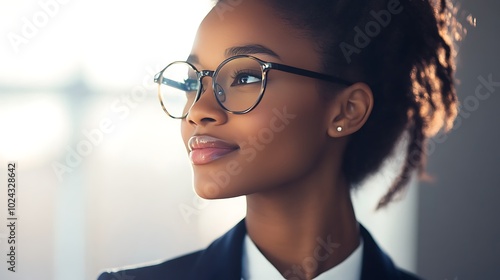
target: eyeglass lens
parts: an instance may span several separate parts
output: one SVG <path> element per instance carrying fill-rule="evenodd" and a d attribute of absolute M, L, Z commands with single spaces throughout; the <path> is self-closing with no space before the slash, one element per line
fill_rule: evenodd
<path fill-rule="evenodd" d="M 241 57 L 226 61 L 215 71 L 213 79 L 214 92 L 219 104 L 227 110 L 233 112 L 242 112 L 252 107 L 257 103 L 262 92 L 263 74 L 261 64 L 256 60 L 249 57 Z M 197 71 L 188 64 L 183 62 L 175 62 L 167 67 L 162 73 L 160 80 L 160 97 L 166 111 L 173 117 L 179 118 L 187 115 L 188 111 L 196 100 L 196 96 L 200 87 Z"/>

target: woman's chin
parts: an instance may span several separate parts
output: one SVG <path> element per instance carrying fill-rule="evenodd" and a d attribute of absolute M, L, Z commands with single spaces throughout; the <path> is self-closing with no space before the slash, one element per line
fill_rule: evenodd
<path fill-rule="evenodd" d="M 194 189 L 197 195 L 202 198 L 210 200 L 217 199 L 232 198 L 240 195 L 236 194 L 232 194 L 215 183 L 211 182 L 205 182 L 203 183 L 195 184 Z"/>

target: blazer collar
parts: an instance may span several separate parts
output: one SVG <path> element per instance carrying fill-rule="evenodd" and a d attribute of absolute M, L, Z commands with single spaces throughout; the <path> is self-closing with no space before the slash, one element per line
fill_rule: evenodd
<path fill-rule="evenodd" d="M 242 251 L 244 238 L 246 234 L 246 228 L 245 219 L 243 219 L 228 232 L 216 240 L 206 249 L 202 251 L 200 256 L 193 267 L 191 279 L 195 280 L 204 279 L 216 280 L 227 279 L 241 279 L 242 260 Z M 361 280 L 392 279 L 396 279 L 399 272 L 391 260 L 378 246 L 368 231 L 360 224 L 360 231 L 364 242 Z"/>
<path fill-rule="evenodd" d="M 241 279 L 241 274 L 243 241 L 246 234 L 246 228 L 245 219 L 240 221 L 240 222 L 224 235 L 214 241 L 208 248 L 203 251 L 194 266 L 192 275 L 189 279 L 198 280 L 202 279 L 219 280 L 226 280 Z"/>
<path fill-rule="evenodd" d="M 395 266 L 390 258 L 381 250 L 368 231 L 360 224 L 360 230 L 362 238 L 364 243 L 363 254 L 362 267 L 361 280 L 365 280 L 392 279 L 399 279 L 398 275 L 399 273 L 398 269 Z"/>

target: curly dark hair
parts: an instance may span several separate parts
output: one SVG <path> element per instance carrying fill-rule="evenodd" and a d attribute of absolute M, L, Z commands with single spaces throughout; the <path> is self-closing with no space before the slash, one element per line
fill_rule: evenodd
<path fill-rule="evenodd" d="M 454 59 L 456 55 L 453 42 L 461 33 L 455 19 L 455 11 L 451 2 L 444 0 L 266 0 L 276 14 L 305 35 L 317 42 L 317 51 L 322 55 L 324 62 L 323 69 L 325 73 L 341 77 L 348 80 L 365 82 L 372 90 L 375 104 L 371 114 L 364 126 L 350 137 L 343 159 L 343 171 L 351 185 L 355 186 L 379 169 L 386 158 L 391 154 L 402 135 L 406 132 L 409 137 L 405 161 L 399 174 L 388 191 L 380 200 L 377 208 L 383 207 L 393 200 L 406 186 L 416 169 L 423 177 L 426 154 L 425 147 L 427 139 L 441 130 L 449 131 L 457 114 L 458 103 L 454 83 Z"/>

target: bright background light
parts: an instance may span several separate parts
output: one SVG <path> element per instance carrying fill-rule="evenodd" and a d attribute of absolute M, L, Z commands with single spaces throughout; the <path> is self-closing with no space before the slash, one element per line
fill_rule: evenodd
<path fill-rule="evenodd" d="M 14 93 L 10 93 L 8 98 L 4 98 L 0 104 L 0 128 L 4 137 L 0 137 L 0 153 L 4 158 L 16 159 L 24 164 L 35 165 L 44 163 L 50 155 L 60 152 L 60 148 L 58 148 L 68 141 L 69 121 L 68 123 L 69 116 L 68 111 L 59 99 L 49 93 L 39 93 L 31 95 L 17 95 Z"/>
<path fill-rule="evenodd" d="M 167 1 L 87 1 L 65 0 L 66 4 L 61 4 L 56 0 L 41 0 L 33 1 L 25 0 L 12 2 L 3 0 L 0 4 L 0 32 L 2 36 L 0 42 L 2 67 L 0 69 L 0 77 L 12 84 L 28 86 L 49 86 L 62 82 L 71 77 L 78 71 L 82 71 L 86 78 L 92 85 L 105 86 L 126 86 L 139 82 L 145 66 L 162 66 L 173 59 L 184 59 L 189 53 L 191 42 L 201 18 L 210 6 L 211 0 Z M 9 36 L 13 34 L 23 37 L 23 30 L 31 30 L 25 20 L 31 23 L 34 28 L 32 39 L 26 37 L 27 43 L 12 44 Z M 42 28 L 35 16 L 47 10 L 54 11 Z M 40 3 L 51 3 L 44 6 Z"/>
<path fill-rule="evenodd" d="M 168 119 L 159 106 L 152 77 L 170 61 L 186 59 L 198 24 L 211 6 L 211 0 L 167 1 L 96 1 L 61 0 L 13 1 L 1 0 L 0 5 L 0 166 L 0 183 L 5 178 L 7 162 L 13 160 L 19 162 L 18 209 L 19 270 L 15 275 L 6 273 L 5 263 L 0 266 L 0 279 L 31 279 L 72 280 L 95 279 L 101 269 L 160 259 L 170 258 L 205 246 L 244 216 L 245 198 L 207 202 L 197 198 L 192 190 L 190 169 L 181 140 L 178 122 Z M 414 225 L 414 193 L 403 204 L 375 216 L 373 208 L 382 191 L 366 194 L 360 192 L 356 210 L 375 235 L 382 237 L 383 246 L 400 259 L 400 264 L 409 269 L 415 269 L 413 234 L 405 232 L 396 239 L 387 234 L 397 224 Z M 27 42 L 16 46 L 11 43 L 12 36 L 21 36 L 27 22 L 41 21 L 48 8 L 51 14 L 42 26 L 31 32 Z M 0 255 L 6 255 L 5 227 L 0 229 Z M 4 208 L 7 193 L 2 190 L 0 207 Z M 58 174 L 54 169 L 54 163 L 67 167 Z M 382 185 L 386 177 L 382 176 L 371 184 Z M 0 209 L 0 220 L 5 221 L 5 209 Z M 101 130 L 103 122 L 107 124 L 108 132 Z M 84 155 L 74 155 L 82 150 Z"/>

